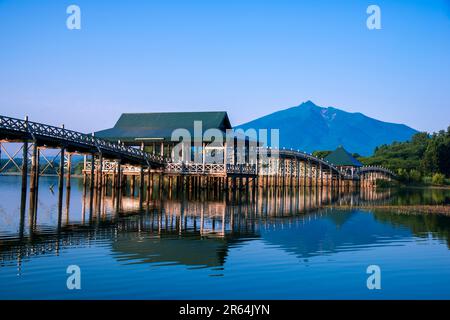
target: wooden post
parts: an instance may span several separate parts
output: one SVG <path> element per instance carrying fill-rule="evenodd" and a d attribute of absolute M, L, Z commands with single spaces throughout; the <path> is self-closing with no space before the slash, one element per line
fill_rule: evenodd
<path fill-rule="evenodd" d="M 314 187 L 317 188 L 318 184 L 318 171 L 317 169 L 318 167 L 316 163 L 313 167 L 314 167 L 314 171 L 313 182 Z"/>
<path fill-rule="evenodd" d="M 37 154 L 37 142 L 35 141 L 34 143 L 32 156 L 31 161 L 30 181 L 30 193 L 35 191 L 36 181 L 36 172 Z"/>
<path fill-rule="evenodd" d="M 113 168 L 113 170 L 111 176 L 111 187 L 113 191 L 116 189 L 117 181 L 117 162 L 114 162 L 115 164 Z"/>
<path fill-rule="evenodd" d="M 102 189 L 102 185 L 103 169 L 103 158 L 102 153 L 99 153 L 99 163 L 97 171 L 98 172 L 97 177 L 97 188 L 101 190 Z"/>
<path fill-rule="evenodd" d="M 155 174 L 151 173 L 150 184 L 150 193 L 149 195 L 152 200 L 153 197 L 154 186 L 155 180 Z"/>
<path fill-rule="evenodd" d="M 249 176 L 246 176 L 245 181 L 245 187 L 246 193 L 246 197 L 248 197 L 249 190 L 249 186 L 250 180 Z"/>
<path fill-rule="evenodd" d="M 151 199 L 151 184 L 152 182 L 151 169 L 152 168 L 148 167 L 147 178 L 147 201 L 148 203 Z"/>
<path fill-rule="evenodd" d="M 303 186 L 306 187 L 307 181 L 307 164 L 305 160 L 303 163 Z"/>
<path fill-rule="evenodd" d="M 61 149 L 60 157 L 60 161 L 59 180 L 59 206 L 62 206 L 63 189 L 64 179 L 64 160 L 65 150 L 63 146 Z"/>
<path fill-rule="evenodd" d="M 131 197 L 134 197 L 135 193 L 135 182 L 136 178 L 134 174 L 132 174 L 130 178 L 130 189 Z"/>
<path fill-rule="evenodd" d="M 92 153 L 91 158 L 91 164 L 90 181 L 90 186 L 91 192 L 94 188 L 95 178 L 95 155 L 96 154 Z"/>
<path fill-rule="evenodd" d="M 21 202 L 25 203 L 26 197 L 27 184 L 28 164 L 28 141 L 25 140 L 23 144 L 23 148 L 22 167 L 22 185 L 21 196 L 23 201 Z M 25 118 L 26 124 L 27 128 L 28 126 L 28 117 Z"/>
<path fill-rule="evenodd" d="M 39 185 L 40 169 L 40 151 L 38 147 L 37 148 L 36 166 L 35 181 L 35 202 L 37 202 L 38 196 Z"/>
<path fill-rule="evenodd" d="M 72 165 L 71 158 L 72 158 L 70 153 L 68 153 L 67 158 L 68 156 L 67 163 L 67 169 L 66 184 L 66 188 L 69 189 L 71 188 L 71 163 Z"/>
<path fill-rule="evenodd" d="M 122 173 L 121 166 L 121 162 L 119 159 L 117 166 L 117 187 L 119 191 L 122 189 Z M 120 194 L 120 193 L 121 192 L 117 193 Z"/>
<path fill-rule="evenodd" d="M 328 187 L 331 188 L 333 187 L 333 175 L 331 166 L 329 170 L 328 183 Z"/>
<path fill-rule="evenodd" d="M 143 198 L 144 190 L 144 168 L 145 167 L 141 166 L 140 171 L 140 200 L 143 201 L 144 197 Z"/>
<path fill-rule="evenodd" d="M 294 164 L 293 159 L 291 159 L 289 160 L 290 170 L 290 188 L 293 188 L 294 184 Z"/>
<path fill-rule="evenodd" d="M 308 177 L 309 183 L 308 181 L 309 187 L 312 187 L 312 165 L 310 160 L 308 160 Z"/>
<path fill-rule="evenodd" d="M 274 188 L 277 188 L 279 183 L 278 179 L 279 175 L 280 167 L 280 159 L 278 158 L 276 162 L 276 170 L 274 180 Z"/>
<path fill-rule="evenodd" d="M 319 170 L 320 178 L 320 188 L 324 187 L 323 186 L 323 175 L 322 164 L 321 162 L 319 168 L 320 172 Z"/>
<path fill-rule="evenodd" d="M 229 180 L 227 174 L 225 173 L 223 184 L 224 189 L 227 190 L 229 189 Z"/>

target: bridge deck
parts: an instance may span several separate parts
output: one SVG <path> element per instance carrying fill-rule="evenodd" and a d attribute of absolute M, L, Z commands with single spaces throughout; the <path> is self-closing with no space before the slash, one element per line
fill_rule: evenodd
<path fill-rule="evenodd" d="M 258 164 L 221 164 L 173 163 L 170 159 L 164 158 L 158 155 L 149 153 L 137 148 L 98 138 L 92 135 L 82 133 L 67 129 L 29 121 L 17 119 L 0 115 L 0 140 L 5 139 L 9 141 L 25 142 L 33 141 L 36 145 L 57 148 L 63 148 L 69 152 L 76 152 L 84 154 L 101 154 L 104 159 L 119 160 L 123 163 L 133 166 L 142 167 L 163 171 L 169 174 L 195 174 L 218 175 L 267 175 L 280 173 L 285 176 L 299 174 L 299 167 L 295 168 L 293 162 L 303 162 L 309 165 L 309 173 L 313 172 L 310 166 L 314 165 L 315 169 L 320 168 L 320 172 L 329 173 L 347 179 L 358 179 L 360 174 L 380 173 L 393 176 L 392 172 L 384 168 L 376 167 L 361 167 L 356 174 L 350 176 L 329 162 L 306 153 L 292 150 L 263 148 L 258 148 Z M 270 164 L 274 158 L 277 165 Z M 271 167 L 271 169 L 264 168 Z"/>

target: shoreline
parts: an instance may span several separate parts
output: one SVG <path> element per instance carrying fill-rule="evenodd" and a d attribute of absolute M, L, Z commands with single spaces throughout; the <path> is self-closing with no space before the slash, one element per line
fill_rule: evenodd
<path fill-rule="evenodd" d="M 354 206 L 348 205 L 341 205 L 335 206 L 331 205 L 326 207 L 337 209 L 356 209 L 379 210 L 390 210 L 390 211 L 394 210 L 399 213 L 418 214 L 433 214 L 446 215 L 450 216 L 450 205 L 352 205 Z"/>
<path fill-rule="evenodd" d="M 446 190 L 450 190 L 450 185 L 402 185 L 404 186 L 393 187 L 390 189 L 397 189 L 395 188 L 404 189 L 431 189 Z"/>

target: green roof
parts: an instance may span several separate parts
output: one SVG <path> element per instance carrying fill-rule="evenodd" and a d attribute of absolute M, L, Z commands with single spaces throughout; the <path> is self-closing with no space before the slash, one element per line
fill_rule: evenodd
<path fill-rule="evenodd" d="M 360 162 L 356 159 L 348 152 L 341 146 L 340 145 L 337 149 L 323 159 L 335 165 L 336 166 L 350 166 L 359 167 L 363 166 L 361 162 Z"/>
<path fill-rule="evenodd" d="M 227 113 L 223 111 L 221 112 L 177 112 L 155 113 L 123 113 L 113 128 L 96 132 L 95 135 L 98 137 L 111 140 L 134 141 L 141 139 L 161 139 L 170 140 L 173 130 L 181 128 L 187 129 L 194 137 L 194 121 L 202 121 L 202 131 L 210 129 L 219 129 L 225 133 L 226 129 L 231 129 L 231 125 Z"/>

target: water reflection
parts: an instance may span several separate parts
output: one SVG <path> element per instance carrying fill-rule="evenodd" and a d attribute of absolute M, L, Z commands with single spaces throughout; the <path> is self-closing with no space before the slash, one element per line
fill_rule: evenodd
<path fill-rule="evenodd" d="M 94 242 L 109 247 L 110 254 L 122 264 L 133 264 L 137 263 L 158 265 L 179 264 L 191 267 L 217 268 L 223 266 L 230 249 L 248 241 L 261 240 L 301 259 L 338 252 L 363 250 L 380 244 L 399 245 L 402 238 L 414 235 L 426 238 L 429 234 L 445 241 L 449 244 L 450 218 L 445 216 L 403 215 L 375 210 L 372 215 L 358 209 L 348 209 L 348 205 L 403 203 L 398 191 L 377 191 L 369 189 L 348 193 L 337 193 L 326 189 L 316 190 L 259 190 L 255 193 L 240 193 L 172 192 L 145 199 L 140 198 L 126 190 L 123 194 L 115 194 L 114 190 L 106 189 L 93 195 L 80 184 L 66 191 L 64 201 L 58 201 L 60 196 L 52 192 L 53 178 L 43 178 L 40 197 L 31 193 L 27 213 L 22 207 L 16 215 L 14 195 L 5 209 L 5 201 L 17 184 L 14 177 L 7 177 L 10 181 L 0 184 L 3 199 L 0 209 L 0 266 L 16 265 L 19 273 L 23 262 L 42 255 L 58 255 L 67 249 L 90 247 Z M 449 196 L 444 192 L 439 198 L 433 197 L 433 201 L 446 202 Z M 338 207 L 345 206 L 345 210 Z"/>

